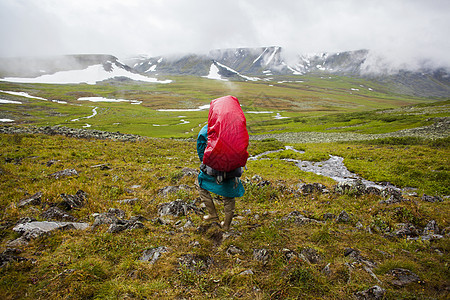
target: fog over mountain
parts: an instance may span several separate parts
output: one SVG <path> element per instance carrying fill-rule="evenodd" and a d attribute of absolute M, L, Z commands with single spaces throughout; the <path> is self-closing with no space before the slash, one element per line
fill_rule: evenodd
<path fill-rule="evenodd" d="M 325 78 L 332 76 L 347 76 L 366 79 L 388 84 L 397 93 L 429 97 L 450 97 L 450 74 L 447 68 L 437 68 L 425 61 L 417 61 L 412 68 L 400 65 L 396 66 L 389 63 L 386 58 L 367 49 L 339 52 L 324 52 L 304 54 L 298 53 L 295 58 L 280 46 L 269 47 L 216 49 L 205 53 L 170 54 L 152 57 L 141 55 L 120 59 L 112 55 L 73 55 L 33 58 L 0 58 L 0 80 L 12 82 L 64 84 L 65 83 L 85 83 L 94 84 L 108 79 L 133 80 L 160 83 L 170 83 L 172 80 L 165 77 L 185 75 L 194 76 L 226 81 L 245 81 L 276 82 L 304 80 L 304 76 L 317 76 Z"/>
<path fill-rule="evenodd" d="M 69 54 L 111 54 L 123 58 L 138 53 L 154 56 L 178 53 L 207 53 L 209 49 L 252 48 L 271 46 L 281 46 L 284 50 L 285 61 L 290 64 L 296 62 L 298 54 L 327 52 L 334 53 L 362 49 L 371 49 L 370 56 L 366 61 L 375 60 L 382 69 L 416 69 L 425 63 L 432 67 L 450 67 L 448 29 L 450 25 L 450 1 L 444 0 L 381 0 L 377 1 L 363 0 L 301 0 L 297 1 L 243 0 L 218 1 L 214 0 L 173 0 L 169 1 L 149 0 L 99 0 L 95 1 L 85 0 L 72 1 L 66 0 L 1 0 L 0 5 L 0 57 L 47 56 Z"/>

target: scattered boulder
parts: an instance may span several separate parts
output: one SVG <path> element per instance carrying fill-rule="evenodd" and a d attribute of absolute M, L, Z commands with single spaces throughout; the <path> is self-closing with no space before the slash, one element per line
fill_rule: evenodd
<path fill-rule="evenodd" d="M 286 260 L 289 261 L 293 259 L 298 258 L 298 253 L 295 252 L 295 251 L 285 248 L 281 250 Z"/>
<path fill-rule="evenodd" d="M 396 224 L 396 230 L 392 233 L 396 236 L 401 238 L 406 237 L 414 237 L 419 236 L 419 231 L 413 224 L 405 223 L 400 223 Z"/>
<path fill-rule="evenodd" d="M 272 256 L 273 251 L 272 250 L 264 249 L 253 249 L 253 259 L 260 262 L 265 265 L 265 263 L 266 265 Z"/>
<path fill-rule="evenodd" d="M 334 189 L 334 193 L 341 194 L 361 195 L 365 193 L 366 187 L 362 182 L 360 179 L 352 181 L 340 182 L 334 186 L 333 191 Z"/>
<path fill-rule="evenodd" d="M 283 220 L 288 221 L 292 221 L 298 225 L 302 225 L 312 223 L 324 223 L 322 222 L 314 219 L 308 218 L 306 217 L 299 212 L 298 211 L 294 211 L 283 217 Z"/>
<path fill-rule="evenodd" d="M 254 275 L 254 272 L 250 269 L 246 269 L 248 270 L 243 271 L 238 274 L 239 276 L 250 275 Z"/>
<path fill-rule="evenodd" d="M 360 291 L 355 293 L 356 298 L 359 300 L 374 300 L 383 299 L 386 292 L 385 289 L 384 289 L 377 285 L 374 286 L 364 291 Z"/>
<path fill-rule="evenodd" d="M 316 183 L 311 183 L 307 184 L 303 183 L 299 185 L 299 191 L 303 194 L 307 195 L 317 193 L 324 193 L 326 190 L 327 192 L 326 186 L 322 185 L 324 184 Z"/>
<path fill-rule="evenodd" d="M 341 223 L 348 223 L 350 220 L 350 216 L 347 212 L 343 210 L 338 216 L 336 220 L 336 222 Z"/>
<path fill-rule="evenodd" d="M 381 190 L 376 187 L 372 186 L 368 187 L 367 186 L 364 192 L 365 194 L 370 195 L 375 195 L 380 196 L 381 194 Z"/>
<path fill-rule="evenodd" d="M 351 248 L 346 248 L 344 252 L 344 256 L 347 257 L 356 262 L 362 263 L 368 267 L 373 268 L 376 266 L 375 262 L 372 261 L 368 259 L 361 255 L 361 253 L 359 250 Z"/>
<path fill-rule="evenodd" d="M 187 203 L 179 199 L 172 202 L 160 204 L 158 208 L 158 213 L 160 217 L 165 216 L 174 216 L 176 217 L 183 216 L 187 215 L 189 207 Z"/>
<path fill-rule="evenodd" d="M 94 216 L 94 220 L 93 227 L 96 227 L 103 224 L 109 224 L 118 223 L 119 219 L 123 219 L 125 217 L 125 213 L 123 210 L 115 208 L 110 208 L 106 213 L 96 214 Z"/>
<path fill-rule="evenodd" d="M 147 138 L 136 135 L 120 133 L 121 132 L 110 132 L 97 130 L 87 129 L 78 129 L 61 126 L 55 125 L 57 126 L 0 126 L 0 133 L 11 134 L 19 134 L 23 133 L 28 134 L 39 134 L 58 135 L 62 135 L 70 137 L 78 138 L 91 139 L 93 138 L 98 139 L 106 139 L 126 141 L 135 141 L 144 140 Z"/>
<path fill-rule="evenodd" d="M 22 207 L 28 205 L 40 205 L 41 203 L 42 192 L 38 192 L 33 195 L 27 198 L 20 200 L 17 206 L 20 207 Z"/>
<path fill-rule="evenodd" d="M 186 185 L 182 184 L 184 185 L 174 186 L 167 186 L 159 190 L 158 189 L 158 194 L 165 197 L 169 195 L 177 192 L 181 190 L 190 190 L 191 188 L 187 185 Z"/>
<path fill-rule="evenodd" d="M 403 198 L 403 196 L 400 190 L 397 189 L 389 186 L 381 192 L 381 196 L 386 199 L 387 197 L 388 199 L 387 200 L 383 200 L 378 203 L 382 204 L 392 204 L 408 201 L 407 199 Z"/>
<path fill-rule="evenodd" d="M 61 177 L 77 176 L 78 174 L 78 172 L 74 169 L 67 169 L 53 173 L 48 176 L 50 176 L 54 177 L 56 179 L 63 178 Z"/>
<path fill-rule="evenodd" d="M 46 162 L 46 166 L 49 167 L 58 162 L 59 160 L 52 159 Z"/>
<path fill-rule="evenodd" d="M 429 221 L 423 230 L 423 234 L 426 235 L 439 234 L 439 228 L 435 220 L 430 220 L 432 221 Z"/>
<path fill-rule="evenodd" d="M 300 256 L 310 263 L 312 264 L 316 264 L 320 262 L 321 260 L 321 258 L 317 250 L 308 247 L 308 248 L 303 249 L 300 253 Z"/>
<path fill-rule="evenodd" d="M 112 168 L 107 164 L 97 164 L 99 165 L 94 165 L 90 167 L 93 168 L 97 168 L 101 170 L 109 170 Z"/>
<path fill-rule="evenodd" d="M 132 205 L 140 201 L 140 199 L 138 198 L 133 198 L 129 199 L 117 200 L 117 203 L 129 204 Z"/>
<path fill-rule="evenodd" d="M 139 259 L 141 261 L 148 261 L 151 265 L 155 263 L 162 255 L 162 253 L 166 253 L 171 251 L 170 250 L 168 247 L 162 246 L 160 247 L 159 247 L 148 249 L 144 251 Z"/>
<path fill-rule="evenodd" d="M 22 236 L 12 241 L 8 242 L 8 246 L 22 246 L 28 244 L 28 240 L 29 241 L 45 234 L 52 231 L 57 230 L 69 230 L 74 229 L 79 230 L 83 230 L 89 227 L 89 223 L 63 222 L 39 221 L 34 221 L 18 224 L 12 230 L 17 232 L 22 233 Z"/>
<path fill-rule="evenodd" d="M 36 221 L 36 219 L 31 217 L 24 217 L 20 219 L 19 219 L 16 224 L 16 225 L 19 224 L 23 224 L 31 222 Z"/>
<path fill-rule="evenodd" d="M 87 194 L 83 191 L 82 190 L 78 190 L 75 195 L 71 195 L 67 194 L 64 193 L 60 195 L 63 200 L 60 204 L 62 207 L 66 209 L 66 210 L 77 209 L 81 208 L 85 203 L 87 198 Z"/>
<path fill-rule="evenodd" d="M 94 214 L 94 221 L 93 226 L 94 228 L 101 225 L 106 224 L 110 224 L 109 228 L 108 228 L 107 232 L 112 233 L 117 233 L 126 230 L 132 230 L 145 227 L 143 222 L 148 220 L 142 216 L 133 216 L 128 220 L 124 220 L 125 214 L 123 210 L 115 208 L 110 208 L 107 212 L 100 214 Z"/>
<path fill-rule="evenodd" d="M 396 268 L 389 271 L 388 274 L 392 275 L 394 278 L 391 282 L 393 285 L 401 287 L 412 283 L 419 283 L 420 279 L 418 275 L 407 269 L 400 268 Z"/>
<path fill-rule="evenodd" d="M 76 218 L 63 211 L 57 207 L 50 207 L 49 209 L 42 213 L 41 214 L 40 216 L 45 219 L 49 221 L 74 221 L 77 219 Z"/>
<path fill-rule="evenodd" d="M 34 221 L 30 222 L 16 225 L 13 229 L 13 231 L 19 232 L 24 234 L 31 231 L 36 229 L 42 232 L 49 232 L 54 230 L 63 228 L 67 226 L 71 226 L 78 230 L 83 230 L 89 227 L 89 223 L 75 222 L 64 222 L 42 221 Z"/>
<path fill-rule="evenodd" d="M 8 264 L 8 263 L 13 262 L 27 261 L 28 259 L 17 255 L 21 253 L 21 250 L 13 248 L 6 248 L 0 255 L 0 268 L 2 268 Z"/>
<path fill-rule="evenodd" d="M 231 245 L 227 248 L 226 253 L 227 255 L 231 256 L 241 254 L 245 253 L 244 252 L 244 250 L 236 246 L 232 245 Z"/>
<path fill-rule="evenodd" d="M 332 220 L 336 219 L 336 215 L 335 215 L 331 213 L 325 213 L 322 217 L 322 219 L 326 221 L 327 220 Z"/>
<path fill-rule="evenodd" d="M 437 202 L 443 202 L 443 199 L 441 197 L 437 196 L 431 196 L 424 194 L 423 195 L 421 198 L 422 201 L 430 202 L 434 203 Z"/>
<path fill-rule="evenodd" d="M 188 168 L 186 167 L 182 169 L 183 176 L 194 176 L 194 177 L 198 176 L 199 172 L 199 170 L 191 168 Z"/>

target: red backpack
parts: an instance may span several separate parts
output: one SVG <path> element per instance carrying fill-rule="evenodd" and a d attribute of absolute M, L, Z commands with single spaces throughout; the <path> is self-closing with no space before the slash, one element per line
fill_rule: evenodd
<path fill-rule="evenodd" d="M 225 96 L 211 101 L 208 118 L 208 137 L 207 146 L 204 153 L 203 160 L 203 164 L 217 171 L 224 172 L 231 172 L 246 165 L 246 162 L 249 155 L 247 149 L 249 141 L 249 137 L 246 126 L 246 119 L 237 98 L 232 96 Z"/>

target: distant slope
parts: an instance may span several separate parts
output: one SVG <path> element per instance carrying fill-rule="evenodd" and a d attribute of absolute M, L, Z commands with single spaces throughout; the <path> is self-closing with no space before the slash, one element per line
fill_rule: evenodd
<path fill-rule="evenodd" d="M 129 61 L 136 71 L 147 74 L 170 75 L 189 75 L 206 77 L 210 74 L 212 65 L 214 65 L 222 79 L 246 81 L 261 80 L 268 81 L 273 80 L 275 76 L 292 78 L 304 75 L 326 76 L 333 75 L 359 77 L 374 80 L 383 84 L 392 92 L 417 96 L 432 97 L 450 97 L 450 75 L 448 71 L 443 69 L 431 69 L 424 66 L 416 71 L 412 71 L 401 69 L 387 69 L 386 65 L 380 66 L 374 65 L 377 61 L 369 60 L 370 50 L 349 51 L 336 53 L 329 53 L 299 54 L 293 59 L 287 60 L 284 51 L 281 47 L 263 47 L 261 48 L 240 48 L 211 50 L 207 55 L 191 54 L 175 56 L 161 56 L 150 58 L 136 58 Z"/>
<path fill-rule="evenodd" d="M 428 68 L 425 64 L 415 70 L 393 68 L 383 60 L 374 59 L 374 55 L 368 50 L 349 51 L 336 53 L 327 53 L 299 54 L 288 58 L 283 48 L 275 46 L 271 47 L 219 49 L 211 51 L 207 54 L 188 54 L 151 57 L 136 57 L 127 59 L 124 64 L 115 57 L 110 55 L 73 55 L 43 58 L 32 58 L 0 59 L 0 77 L 22 77 L 33 78 L 58 72 L 72 70 L 83 70 L 95 65 L 110 73 L 120 70 L 120 75 L 136 80 L 157 82 L 155 78 L 159 76 L 174 76 L 185 75 L 237 81 L 260 81 L 301 80 L 302 76 L 312 75 L 317 76 L 344 76 L 368 79 L 382 84 L 390 92 L 412 96 L 450 98 L 450 75 L 448 70 Z M 145 76 L 140 78 L 137 74 Z"/>
<path fill-rule="evenodd" d="M 122 80 L 132 79 L 137 81 L 167 83 L 171 81 L 159 81 L 155 78 L 151 78 L 140 74 L 128 66 L 118 61 L 116 57 L 109 55 L 72 55 L 65 56 L 42 58 L 35 59 L 31 58 L 17 59 L 2 59 L 1 73 L 4 77 L 1 81 L 25 83 L 73 84 L 83 83 L 92 84 L 114 78 Z"/>

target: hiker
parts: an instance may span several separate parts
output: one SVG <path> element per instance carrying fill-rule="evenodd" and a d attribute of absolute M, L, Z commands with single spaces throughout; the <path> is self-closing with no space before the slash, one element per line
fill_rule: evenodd
<path fill-rule="evenodd" d="M 245 190 L 239 178 L 242 174 L 248 155 L 247 149 L 248 143 L 248 136 L 245 117 L 236 97 L 228 96 L 212 100 L 208 120 L 208 124 L 203 127 L 198 134 L 197 143 L 197 152 L 201 163 L 201 171 L 198 177 L 198 186 L 200 198 L 206 207 L 208 215 L 204 216 L 204 220 L 209 221 L 219 221 L 216 209 L 211 194 L 212 193 L 219 195 L 223 197 L 225 218 L 221 225 L 224 230 L 229 230 L 234 213 L 235 207 L 235 198 L 240 197 L 244 195 Z"/>

